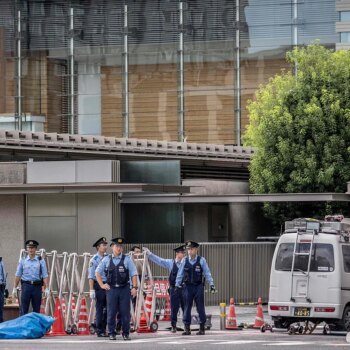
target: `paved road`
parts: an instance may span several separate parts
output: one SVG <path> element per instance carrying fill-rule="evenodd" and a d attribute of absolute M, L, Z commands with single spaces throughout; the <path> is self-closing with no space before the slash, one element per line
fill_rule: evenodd
<path fill-rule="evenodd" d="M 254 349 L 264 349 L 277 347 L 287 349 L 323 349 L 350 348 L 350 344 L 346 343 L 345 336 L 323 335 L 320 331 L 314 335 L 289 335 L 285 333 L 262 333 L 257 330 L 246 329 L 241 331 L 208 331 L 205 336 L 183 336 L 179 333 L 173 335 L 166 331 L 162 331 L 152 334 L 132 334 L 132 341 L 126 342 L 119 338 L 115 341 L 88 336 L 45 337 L 41 339 L 20 341 L 16 340 L 0 340 L 0 349 L 24 349 L 28 350 L 55 349 L 75 350 L 80 349 L 88 350 L 107 349 L 135 349 L 149 350 L 160 349 L 164 350 L 171 349 L 182 349 L 186 350 L 197 349 L 232 349 L 236 350 L 243 349 L 247 350 Z"/>

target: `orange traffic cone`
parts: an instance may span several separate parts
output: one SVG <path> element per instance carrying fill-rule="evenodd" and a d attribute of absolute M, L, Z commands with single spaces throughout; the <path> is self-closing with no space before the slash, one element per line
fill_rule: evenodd
<path fill-rule="evenodd" d="M 255 322 L 253 328 L 258 329 L 260 329 L 261 326 L 265 324 L 264 319 L 263 313 L 262 302 L 261 297 L 259 297 L 257 306 Z"/>
<path fill-rule="evenodd" d="M 164 311 L 164 315 L 162 319 L 162 321 L 170 321 L 171 319 L 171 306 L 170 297 L 169 295 L 166 299 L 165 307 Z"/>
<path fill-rule="evenodd" d="M 45 301 L 43 297 L 42 299 L 40 309 L 40 314 L 45 314 Z"/>
<path fill-rule="evenodd" d="M 85 298 L 82 298 L 82 299 L 79 316 L 78 327 L 78 335 L 90 335 L 89 327 L 88 322 L 88 316 L 86 303 Z"/>
<path fill-rule="evenodd" d="M 150 319 L 152 311 L 152 292 L 153 291 L 149 290 L 146 296 L 145 303 L 145 312 L 147 312 L 148 316 L 149 320 Z"/>
<path fill-rule="evenodd" d="M 231 298 L 230 301 L 229 311 L 226 322 L 226 329 L 231 330 L 240 330 L 243 328 L 237 327 L 237 323 L 235 310 L 234 303 L 234 298 Z"/>
<path fill-rule="evenodd" d="M 47 335 L 52 336 L 63 336 L 67 335 L 64 329 L 64 324 L 63 322 L 61 304 L 59 298 L 57 298 L 56 301 L 55 305 L 54 318 L 55 320 L 52 327 L 50 333 Z"/>
<path fill-rule="evenodd" d="M 63 297 L 61 302 L 62 308 L 62 314 L 65 319 L 66 313 L 66 309 L 67 311 L 66 306 L 65 300 Z"/>
<path fill-rule="evenodd" d="M 138 328 L 137 328 L 136 332 L 139 333 L 149 333 L 150 331 L 149 326 L 148 328 L 147 320 L 145 314 L 144 308 L 142 307 L 141 311 L 141 315 Z"/>
<path fill-rule="evenodd" d="M 74 319 L 75 315 L 76 305 L 75 299 L 73 294 L 72 297 L 71 305 L 72 311 L 72 316 Z"/>

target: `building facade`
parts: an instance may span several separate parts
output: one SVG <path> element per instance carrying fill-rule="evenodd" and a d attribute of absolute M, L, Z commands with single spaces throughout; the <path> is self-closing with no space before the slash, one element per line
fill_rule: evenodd
<path fill-rule="evenodd" d="M 120 0 L 50 0 L 0 0 L 0 116 L 0 124 L 23 130 L 72 133 L 121 137 L 240 145 L 242 134 L 249 120 L 246 106 L 259 86 L 282 69 L 289 69 L 285 59 L 286 52 L 296 45 L 306 45 L 315 40 L 333 49 L 337 44 L 349 41 L 349 31 L 340 22 L 349 20 L 349 10 L 339 4 L 349 1 L 323 0 Z"/>

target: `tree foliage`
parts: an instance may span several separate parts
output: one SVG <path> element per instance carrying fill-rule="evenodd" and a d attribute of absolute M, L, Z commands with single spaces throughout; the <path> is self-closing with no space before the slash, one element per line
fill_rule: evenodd
<path fill-rule="evenodd" d="M 269 83 L 258 90 L 255 100 L 248 103 L 248 109 L 250 116 L 250 123 L 244 136 L 244 144 L 258 147 L 250 166 L 250 185 L 253 193 L 277 193 L 346 192 L 346 182 L 350 180 L 350 51 L 339 51 L 335 52 L 315 43 L 305 48 L 296 48 L 287 54 L 287 59 L 291 65 L 297 67 L 296 74 L 291 71 L 281 73 L 270 79 Z M 277 222 L 299 216 L 314 216 L 321 217 L 335 210 L 346 210 L 347 206 L 332 203 L 284 204 L 266 203 L 265 208 L 267 215 Z"/>

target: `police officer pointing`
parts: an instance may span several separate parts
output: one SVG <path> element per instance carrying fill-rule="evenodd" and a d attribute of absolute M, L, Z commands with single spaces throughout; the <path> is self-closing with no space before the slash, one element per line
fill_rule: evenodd
<path fill-rule="evenodd" d="M 198 314 L 199 314 L 200 325 L 200 329 L 197 335 L 205 335 L 205 330 L 206 316 L 204 302 L 204 281 L 203 277 L 204 275 L 210 286 L 210 292 L 216 292 L 212 276 L 206 261 L 204 258 L 198 255 L 198 250 L 199 244 L 193 241 L 187 241 L 185 244 L 187 250 L 188 256 L 183 259 L 179 268 L 175 284 L 177 293 L 181 288 L 183 282 L 183 294 L 185 303 L 183 320 L 185 328 L 183 335 L 190 335 L 191 312 L 193 301 L 195 301 Z"/>
<path fill-rule="evenodd" d="M 4 300 L 4 296 L 6 285 L 6 273 L 2 257 L 0 257 L 0 323 L 3 322 L 3 312 Z"/>
<path fill-rule="evenodd" d="M 95 304 L 96 312 L 96 331 L 97 337 L 104 337 L 106 334 L 107 310 L 106 290 L 101 288 L 98 283 L 96 279 L 95 272 L 97 267 L 104 257 L 107 249 L 107 241 L 105 237 L 101 237 L 92 245 L 97 249 L 97 253 L 91 258 L 89 266 L 88 275 L 90 291 L 90 298 L 96 300 L 96 306 Z M 102 282 L 106 284 L 106 281 Z"/>
<path fill-rule="evenodd" d="M 137 271 L 135 266 L 129 256 L 123 254 L 123 249 L 122 245 L 124 242 L 124 238 L 114 238 L 111 243 L 113 253 L 105 257 L 98 266 L 95 273 L 97 281 L 101 288 L 106 290 L 107 300 L 107 318 L 109 338 L 111 340 L 116 340 L 116 316 L 118 312 L 120 313 L 122 326 L 122 335 L 124 340 L 131 340 L 129 335 L 130 329 L 130 294 L 135 297 L 137 293 Z M 130 277 L 132 281 L 132 288 L 130 292 Z"/>
<path fill-rule="evenodd" d="M 50 292 L 48 288 L 48 274 L 45 261 L 40 257 L 36 255 L 36 249 L 39 244 L 37 241 L 33 240 L 26 241 L 26 246 L 28 255 L 20 260 L 17 267 L 14 284 L 13 296 L 17 298 L 18 292 L 17 294 L 19 282 L 21 282 L 21 308 L 20 313 L 23 315 L 28 313 L 30 302 L 32 303 L 33 312 L 40 313 L 40 308 L 42 296 L 42 285 L 45 289 L 44 293 L 46 298 Z"/>
<path fill-rule="evenodd" d="M 175 255 L 175 259 L 164 259 L 150 252 L 148 248 L 144 248 L 144 250 L 148 255 L 150 260 L 160 266 L 166 268 L 170 272 L 169 279 L 170 290 L 169 291 L 170 296 L 171 312 L 171 332 L 175 334 L 177 330 L 176 326 L 177 320 L 177 316 L 180 306 L 184 313 L 184 302 L 182 290 L 180 289 L 175 292 L 175 286 L 176 278 L 181 262 L 184 257 L 185 253 L 185 247 L 186 246 L 182 245 L 174 249 Z"/>

